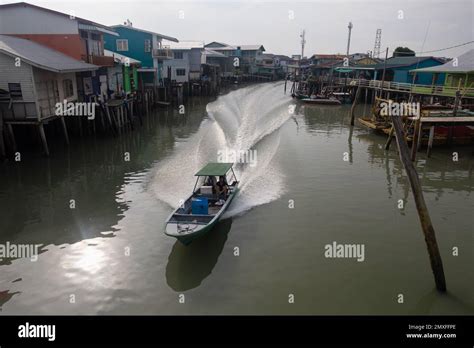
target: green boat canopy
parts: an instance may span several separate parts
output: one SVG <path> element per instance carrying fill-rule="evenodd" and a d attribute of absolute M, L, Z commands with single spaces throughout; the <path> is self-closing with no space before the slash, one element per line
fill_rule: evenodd
<path fill-rule="evenodd" d="M 233 164 L 234 163 L 208 163 L 208 164 L 195 174 L 195 176 L 221 176 L 226 175 L 227 172 L 232 168 Z"/>

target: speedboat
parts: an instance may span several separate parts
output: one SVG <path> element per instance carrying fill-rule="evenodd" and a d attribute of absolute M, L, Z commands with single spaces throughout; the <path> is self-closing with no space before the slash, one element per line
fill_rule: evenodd
<path fill-rule="evenodd" d="M 192 194 L 166 219 L 165 234 L 178 240 L 186 245 L 190 244 L 193 240 L 203 235 L 212 229 L 229 206 L 237 193 L 239 184 L 233 170 L 233 163 L 209 163 L 194 175 L 197 177 Z M 207 184 L 214 181 L 216 176 L 225 178 L 228 188 L 227 193 L 223 199 L 217 196 L 214 185 Z"/>

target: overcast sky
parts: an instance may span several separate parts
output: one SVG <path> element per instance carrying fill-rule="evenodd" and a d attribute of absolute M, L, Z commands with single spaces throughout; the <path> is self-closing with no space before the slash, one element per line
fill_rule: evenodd
<path fill-rule="evenodd" d="M 348 31 L 347 26 L 350 20 L 353 26 L 350 52 L 366 52 L 374 47 L 376 28 L 382 28 L 382 52 L 388 46 L 392 50 L 398 46 L 407 46 L 417 52 L 435 50 L 460 44 L 474 40 L 474 0 L 453 0 L 391 1 L 380 0 L 376 1 L 358 0 L 256 1 L 252 0 L 240 1 L 199 1 L 121 0 L 39 1 L 31 0 L 30 3 L 67 13 L 73 11 L 77 16 L 107 25 L 122 24 L 128 17 L 135 27 L 157 32 L 184 40 L 198 40 L 206 43 L 217 41 L 233 44 L 263 44 L 268 53 L 284 54 L 288 55 L 301 53 L 300 34 L 302 30 L 306 29 L 306 42 L 305 55 L 310 56 L 315 53 L 346 53 Z M 444 51 L 424 54 L 453 57 L 473 48 L 474 44 Z M 16 2 L 0 0 L 1 3 Z"/>

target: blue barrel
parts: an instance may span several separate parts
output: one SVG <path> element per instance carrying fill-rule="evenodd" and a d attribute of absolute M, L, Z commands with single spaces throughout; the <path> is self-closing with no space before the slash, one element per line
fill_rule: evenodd
<path fill-rule="evenodd" d="M 208 198 L 204 197 L 199 197 L 201 198 L 193 198 L 192 201 L 192 214 L 207 215 L 208 215 Z"/>

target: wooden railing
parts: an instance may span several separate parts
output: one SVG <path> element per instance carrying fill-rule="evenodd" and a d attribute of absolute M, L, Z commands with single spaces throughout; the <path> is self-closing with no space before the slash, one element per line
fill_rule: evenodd
<path fill-rule="evenodd" d="M 30 102 L 14 100 L 11 101 L 7 100 L 2 100 L 0 103 L 0 114 L 2 114 L 4 122 L 11 121 L 16 121 L 39 120 L 42 118 L 37 114 L 36 103 L 34 102 Z"/>
<path fill-rule="evenodd" d="M 454 97 L 458 88 L 456 87 L 448 87 L 440 85 L 426 85 L 403 83 L 388 81 L 383 82 L 379 80 L 375 80 L 344 78 L 334 78 L 334 84 L 339 85 L 344 85 L 357 86 L 375 89 L 379 89 L 383 86 L 383 90 L 408 93 Z M 474 98 L 474 88 L 460 88 L 461 96 L 465 98 Z"/>

